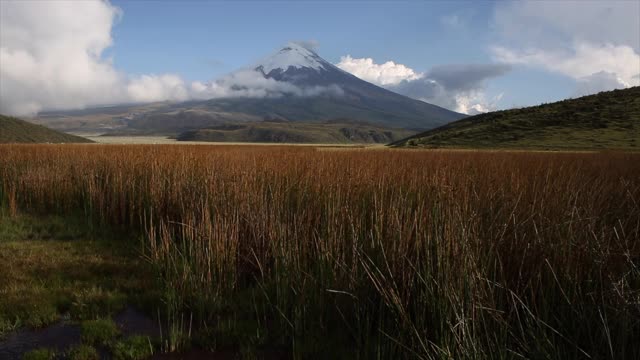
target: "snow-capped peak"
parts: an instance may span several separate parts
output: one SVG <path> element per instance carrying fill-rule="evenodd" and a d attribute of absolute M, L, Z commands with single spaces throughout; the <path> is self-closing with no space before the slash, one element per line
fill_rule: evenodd
<path fill-rule="evenodd" d="M 271 71 L 279 69 L 283 72 L 287 71 L 290 67 L 297 68 L 308 68 L 316 70 L 326 69 L 326 62 L 313 51 L 296 43 L 290 43 L 274 54 L 264 59 L 253 67 L 257 70 L 261 69 L 265 75 L 269 74 Z"/>

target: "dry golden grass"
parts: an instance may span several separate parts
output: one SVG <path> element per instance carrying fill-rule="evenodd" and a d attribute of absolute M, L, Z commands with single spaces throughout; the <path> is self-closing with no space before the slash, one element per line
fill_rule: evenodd
<path fill-rule="evenodd" d="M 627 153 L 559 153 L 380 150 L 322 151 L 307 147 L 196 146 L 0 146 L 0 198 L 5 209 L 58 213 L 82 212 L 89 222 L 128 229 L 144 235 L 143 252 L 156 267 L 165 286 L 166 300 L 174 312 L 192 314 L 210 339 L 229 329 L 244 342 L 285 346 L 297 357 L 340 354 L 345 357 L 492 358 L 632 358 L 640 356 L 640 200 L 640 155 Z"/>

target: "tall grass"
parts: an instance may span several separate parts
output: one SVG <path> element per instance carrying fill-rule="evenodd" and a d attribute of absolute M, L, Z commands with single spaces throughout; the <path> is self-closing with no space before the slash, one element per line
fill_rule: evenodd
<path fill-rule="evenodd" d="M 117 227 L 142 236 L 141 252 L 155 265 L 173 318 L 192 318 L 201 343 L 213 346 L 239 342 L 257 347 L 282 347 L 299 359 L 308 357 L 457 359 L 466 358 L 640 358 L 640 155 L 625 153 L 557 153 L 370 150 L 326 151 L 295 147 L 101 146 L 0 146 L 0 201 L 9 214 L 19 209 L 49 213 L 81 212 L 95 226 Z"/>

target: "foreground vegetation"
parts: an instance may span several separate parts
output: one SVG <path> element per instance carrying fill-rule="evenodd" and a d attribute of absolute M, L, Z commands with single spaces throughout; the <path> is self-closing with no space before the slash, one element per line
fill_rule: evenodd
<path fill-rule="evenodd" d="M 615 149 L 640 150 L 640 86 L 627 89 L 604 92 L 594 95 L 531 107 L 492 112 L 469 117 L 410 137 L 393 144 L 395 146 L 425 147 L 511 148 L 518 149 L 526 148 L 535 149 Z"/>
<path fill-rule="evenodd" d="M 68 134 L 49 129 L 41 125 L 32 124 L 22 120 L 13 117 L 5 116 L 0 114 L 0 143 L 89 143 L 93 141 L 80 137 Z"/>
<path fill-rule="evenodd" d="M 119 244 L 112 244 L 92 239 L 82 225 L 76 224 L 68 218 L 19 216 L 9 217 L 5 215 L 0 218 L 0 335 L 22 325 L 34 328 L 40 328 L 60 320 L 63 315 L 79 320 L 111 315 L 123 309 L 129 295 L 145 288 L 145 283 L 150 277 L 145 275 L 144 268 Z M 137 277 L 131 277 L 130 273 L 137 273 Z"/>
<path fill-rule="evenodd" d="M 468 359 L 489 358 L 632 359 L 640 356 L 640 154 L 596 153 L 425 152 L 348 150 L 318 151 L 312 148 L 269 147 L 119 146 L 0 146 L 0 202 L 6 218 L 25 212 L 62 216 L 83 215 L 85 224 L 131 235 L 112 242 L 135 245 L 152 266 L 162 304 L 156 311 L 171 325 L 161 350 L 172 351 L 197 346 L 213 350 L 234 349 L 248 357 L 277 353 L 288 357 Z"/>
<path fill-rule="evenodd" d="M 109 340 L 97 345 L 113 348 L 113 352 L 127 344 L 129 338 L 120 338 L 102 324 L 114 326 L 111 317 L 122 312 L 128 304 L 153 310 L 157 305 L 158 294 L 154 294 L 153 277 L 148 265 L 137 258 L 136 253 L 126 242 L 118 241 L 121 235 L 113 233 L 107 229 L 91 229 L 85 220 L 68 214 L 64 217 L 41 215 L 8 214 L 5 208 L 0 210 L 0 358 L 13 357 L 12 349 L 4 349 L 2 341 L 16 331 L 24 329 L 41 329 L 56 324 L 81 324 L 82 340 L 85 344 L 67 349 L 64 345 L 56 344 L 56 349 L 42 348 L 24 354 L 27 359 L 54 359 L 56 352 L 66 351 L 71 359 L 97 359 L 97 353 L 92 357 L 83 356 L 88 352 L 95 353 L 95 339 Z M 60 328 L 70 334 L 57 337 L 67 342 L 73 342 L 73 331 Z M 132 359 L 125 356 L 115 356 L 116 359 Z"/>

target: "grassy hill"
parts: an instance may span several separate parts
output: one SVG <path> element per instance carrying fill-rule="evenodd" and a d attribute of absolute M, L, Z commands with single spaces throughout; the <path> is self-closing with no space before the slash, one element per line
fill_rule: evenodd
<path fill-rule="evenodd" d="M 493 112 L 469 117 L 410 137 L 391 144 L 393 146 L 476 148 L 522 148 L 545 149 L 640 149 L 640 86 L 627 89 L 610 91 L 584 97 L 531 107 Z"/>
<path fill-rule="evenodd" d="M 43 126 L 34 124 L 12 117 L 0 115 L 0 143 L 87 143 L 93 141 L 80 137 L 55 131 Z"/>
<path fill-rule="evenodd" d="M 177 140 L 184 141 L 240 142 L 304 143 L 387 143 L 401 139 L 414 133 L 403 129 L 392 129 L 379 127 L 366 124 L 336 122 L 332 123 L 313 123 L 264 121 L 259 122 L 228 124 L 203 129 L 188 131 L 177 136 Z"/>

